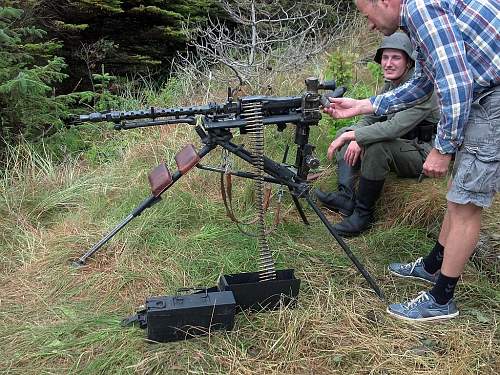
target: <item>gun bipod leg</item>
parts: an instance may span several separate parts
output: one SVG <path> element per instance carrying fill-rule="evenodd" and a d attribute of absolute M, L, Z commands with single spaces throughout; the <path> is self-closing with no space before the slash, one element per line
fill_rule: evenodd
<path fill-rule="evenodd" d="M 141 215 L 143 211 L 161 200 L 161 195 L 193 167 L 197 164 L 197 162 L 215 148 L 216 144 L 207 144 L 197 153 L 192 145 L 188 145 L 181 150 L 176 156 L 176 162 L 179 168 L 174 174 L 170 174 L 167 168 L 163 163 L 156 167 L 149 176 L 149 180 L 151 185 L 152 195 L 144 200 L 121 222 L 116 226 L 88 251 L 78 259 L 72 262 L 72 266 L 79 267 L 85 265 L 86 260 L 95 253 L 131 221 L 136 217 Z"/>
<path fill-rule="evenodd" d="M 318 207 L 312 200 L 308 193 L 305 197 L 309 205 L 315 212 L 337 242 L 352 262 L 381 300 L 385 302 L 385 298 L 384 294 L 376 282 L 373 278 L 368 272 L 365 268 L 363 264 L 357 259 L 343 239 L 336 231 L 320 209 Z"/>
<path fill-rule="evenodd" d="M 291 195 L 296 208 L 302 220 L 305 225 L 310 225 L 308 220 L 298 198 L 292 193 Z"/>
<path fill-rule="evenodd" d="M 143 210 L 151 206 L 155 203 L 161 199 L 153 195 L 144 200 L 141 204 L 137 207 L 121 222 L 116 226 L 107 234 L 100 240 L 89 250 L 78 259 L 71 264 L 75 267 L 80 267 L 84 265 L 87 259 L 95 253 L 113 237 L 124 227 L 133 219 L 141 214 Z"/>

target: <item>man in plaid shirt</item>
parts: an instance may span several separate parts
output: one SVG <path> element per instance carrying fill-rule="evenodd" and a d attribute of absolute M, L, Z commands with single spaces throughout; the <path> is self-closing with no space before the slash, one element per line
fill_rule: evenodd
<path fill-rule="evenodd" d="M 371 29 L 375 29 L 388 36 L 400 28 L 409 35 L 416 52 L 417 69 L 412 80 L 389 93 L 361 100 L 345 98 L 331 99 L 332 105 L 324 110 L 335 118 L 344 118 L 362 114 L 374 113 L 380 115 L 404 109 L 423 101 L 435 90 L 439 99 L 441 114 L 434 146 L 423 165 L 423 173 L 431 177 L 441 177 L 446 175 L 453 153 L 456 157 L 447 195 L 447 209 L 438 240 L 430 253 L 426 257 L 407 264 L 393 263 L 388 268 L 394 274 L 402 277 L 419 279 L 435 284 L 430 291 L 424 292 L 409 302 L 389 305 L 387 312 L 398 318 L 414 321 L 424 321 L 453 318 L 459 314 L 453 298 L 455 286 L 478 241 L 482 208 L 491 206 L 495 193 L 500 190 L 500 2 L 496 0 L 355 0 L 359 11 L 367 18 Z M 342 146 L 341 141 L 335 139 L 329 147 L 329 156 Z"/>

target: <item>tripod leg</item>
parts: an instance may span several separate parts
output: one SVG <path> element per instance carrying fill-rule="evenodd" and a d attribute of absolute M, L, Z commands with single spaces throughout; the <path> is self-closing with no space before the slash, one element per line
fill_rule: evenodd
<path fill-rule="evenodd" d="M 141 214 L 143 210 L 149 207 L 155 203 L 160 200 L 160 197 L 151 196 L 146 199 L 131 213 L 121 222 L 106 235 L 88 251 L 77 260 L 73 262 L 73 266 L 78 267 L 83 266 L 88 258 L 96 252 L 113 237 L 125 226 L 133 219 Z"/>
<path fill-rule="evenodd" d="M 77 267 L 83 266 L 88 258 L 95 253 L 134 218 L 140 215 L 146 209 L 161 200 L 161 195 L 194 166 L 203 157 L 217 146 L 214 144 L 207 144 L 197 153 L 192 145 L 186 145 L 176 156 L 176 160 L 178 169 L 172 176 L 165 168 L 155 169 L 155 176 L 160 176 L 158 182 L 155 177 L 150 175 L 150 182 L 153 194 L 145 200 L 121 222 L 106 235 L 88 251 L 72 264 Z"/>
<path fill-rule="evenodd" d="M 350 250 L 348 246 L 335 230 L 331 224 L 317 206 L 312 200 L 307 192 L 304 196 L 310 206 L 315 212 L 339 244 L 358 270 L 363 276 L 381 300 L 385 300 L 383 292 L 372 277 Z M 277 180 L 281 184 L 288 186 L 292 190 L 300 187 L 300 185 L 294 181 L 296 173 L 268 158 L 264 156 L 264 168 L 265 172 Z M 228 141 L 223 140 L 217 143 L 222 147 L 244 160 L 251 163 L 252 159 L 251 154 L 246 150 Z M 307 220 L 297 197 L 292 194 L 294 202 L 304 222 L 307 224 Z"/>
<path fill-rule="evenodd" d="M 305 225 L 309 225 L 309 223 L 302 207 L 297 197 L 292 194 L 292 198 L 294 202 L 296 208 L 299 213 L 300 216 Z"/>
<path fill-rule="evenodd" d="M 354 255 L 351 251 L 348 246 L 335 230 L 332 225 L 325 216 L 322 212 L 317 206 L 311 199 L 309 195 L 306 195 L 305 198 L 310 206 L 315 212 L 344 251 L 347 255 L 375 292 L 382 301 L 385 301 L 385 297 L 382 291 L 376 282 L 368 272 L 363 265 Z"/>

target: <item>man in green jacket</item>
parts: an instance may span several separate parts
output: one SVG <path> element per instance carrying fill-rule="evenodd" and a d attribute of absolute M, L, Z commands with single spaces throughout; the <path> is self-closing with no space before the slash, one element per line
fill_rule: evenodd
<path fill-rule="evenodd" d="M 432 147 L 431 141 L 440 114 L 436 96 L 432 95 L 428 100 L 411 108 L 386 116 L 366 115 L 357 124 L 341 129 L 329 149 L 328 158 L 333 159 L 332 147 L 341 149 L 336 153 L 337 167 L 338 191 L 327 193 L 316 189 L 316 196 L 324 205 L 346 217 L 333 227 L 343 236 L 354 236 L 369 228 L 374 219 L 374 206 L 381 194 L 385 179 L 392 169 L 399 177 L 417 177 L 422 171 L 423 164 Z M 382 93 L 392 90 L 409 80 L 413 76 L 414 68 L 413 51 L 410 40 L 405 33 L 397 32 L 385 38 L 376 53 L 374 60 L 381 65 L 386 83 L 382 89 Z M 360 169 L 359 188 L 355 194 L 355 177 Z"/>

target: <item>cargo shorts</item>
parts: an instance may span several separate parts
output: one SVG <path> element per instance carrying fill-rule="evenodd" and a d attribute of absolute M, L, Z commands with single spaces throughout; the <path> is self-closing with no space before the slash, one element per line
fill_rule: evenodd
<path fill-rule="evenodd" d="M 465 137 L 463 143 L 456 154 L 452 177 L 452 183 L 446 197 L 448 201 L 460 204 L 466 204 L 470 203 L 483 208 L 490 207 L 496 192 L 500 191 L 500 85 L 481 96 L 473 102 L 465 131 Z"/>

